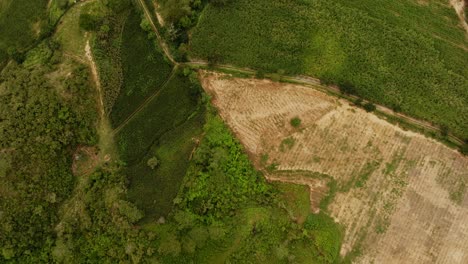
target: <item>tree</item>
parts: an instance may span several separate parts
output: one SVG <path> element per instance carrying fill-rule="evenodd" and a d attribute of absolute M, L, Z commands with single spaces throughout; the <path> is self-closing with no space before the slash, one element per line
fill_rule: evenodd
<path fill-rule="evenodd" d="M 440 133 L 442 137 L 447 137 L 449 133 L 449 130 L 447 125 L 441 125 L 440 128 Z"/>
<path fill-rule="evenodd" d="M 157 157 L 154 156 L 147 161 L 147 165 L 152 169 L 154 170 L 155 168 L 159 166 L 159 161 Z"/>
<path fill-rule="evenodd" d="M 365 104 L 364 104 L 363 108 L 368 112 L 372 112 L 376 110 L 376 106 L 373 104 L 369 102 Z"/>
<path fill-rule="evenodd" d="M 219 7 L 223 7 L 227 5 L 230 1 L 231 0 L 210 0 L 210 3 L 214 6 Z"/>
<path fill-rule="evenodd" d="M 461 146 L 460 151 L 463 155 L 468 156 L 468 143 L 465 143 Z"/>
<path fill-rule="evenodd" d="M 295 117 L 291 119 L 290 122 L 291 126 L 296 127 L 294 128 L 298 128 L 301 124 L 301 119 L 299 117 Z"/>
<path fill-rule="evenodd" d="M 100 23 L 100 19 L 96 16 L 89 14 L 85 13 L 81 13 L 79 19 L 79 24 L 81 28 L 87 31 L 94 31 L 98 29 Z"/>
<path fill-rule="evenodd" d="M 174 256 L 178 256 L 180 254 L 181 250 L 181 244 L 178 240 L 176 235 L 174 234 L 169 234 L 167 237 L 163 238 L 157 251 L 161 254 L 166 255 L 170 254 Z"/>
<path fill-rule="evenodd" d="M 356 87 L 355 89 L 354 85 L 349 82 L 346 81 L 346 82 L 341 83 L 339 86 L 340 91 L 344 94 L 357 94 Z"/>
<path fill-rule="evenodd" d="M 359 107 L 362 107 L 363 99 L 361 98 L 359 98 L 355 100 L 354 104 Z"/>

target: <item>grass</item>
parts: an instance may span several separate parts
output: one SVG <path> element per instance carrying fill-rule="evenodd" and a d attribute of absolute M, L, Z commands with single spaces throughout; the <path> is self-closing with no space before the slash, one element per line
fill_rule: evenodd
<path fill-rule="evenodd" d="M 290 137 L 288 137 L 283 140 L 282 141 L 280 145 L 280 150 L 281 152 L 285 152 L 287 150 L 291 150 L 293 146 L 294 146 L 296 142 L 294 138 Z"/>
<path fill-rule="evenodd" d="M 204 115 L 202 110 L 198 108 L 197 100 L 190 93 L 189 87 L 192 85 L 189 80 L 180 74 L 176 74 L 162 91 L 117 134 L 120 155 L 127 164 L 126 172 L 130 180 L 129 193 L 129 199 L 146 212 L 143 223 L 158 219 L 157 217 L 167 215 L 172 207 L 172 201 L 176 195 L 189 163 L 189 158 L 195 144 L 194 140 L 201 132 L 204 120 Z M 152 170 L 147 164 L 147 160 L 154 156 L 158 157 L 160 163 L 159 167 Z"/>
<path fill-rule="evenodd" d="M 60 23 L 57 27 L 54 37 L 60 44 L 63 50 L 67 54 L 69 54 L 85 60 L 85 50 L 86 40 L 87 40 L 84 36 L 84 31 L 80 28 L 79 23 L 79 18 L 81 13 L 85 12 L 84 7 L 87 5 L 91 5 L 98 6 L 100 2 L 91 2 L 84 4 L 80 5 L 76 5 L 70 8 L 70 10 L 65 14 Z"/>
<path fill-rule="evenodd" d="M 339 84 L 348 83 L 354 87 L 358 95 L 371 101 L 391 107 L 398 106 L 403 112 L 448 127 L 455 135 L 468 139 L 468 125 L 465 121 L 468 117 L 468 68 L 464 66 L 468 58 L 468 53 L 458 46 L 463 45 L 464 31 L 454 26 L 459 22 L 451 8 L 438 0 L 427 1 L 427 6 L 404 0 L 394 1 L 352 1 L 342 2 L 319 0 L 292 1 L 240 0 L 221 8 L 208 5 L 192 33 L 191 45 L 192 57 L 210 60 L 214 53 L 220 62 L 272 72 L 283 71 L 287 74 L 306 74 Z M 430 21 L 422 27 L 413 21 Z"/>
<path fill-rule="evenodd" d="M 150 146 L 150 148 L 138 162 L 132 163 L 127 169 L 127 174 L 131 182 L 128 194 L 129 199 L 134 202 L 139 208 L 145 212 L 145 217 L 141 223 L 146 223 L 157 220 L 161 216 L 165 216 L 171 211 L 173 203 L 172 201 L 177 194 L 180 185 L 188 167 L 191 153 L 196 144 L 193 139 L 200 135 L 204 118 L 204 114 L 200 112 L 193 118 L 167 133 L 158 139 L 157 143 Z M 147 160 L 155 155 L 159 160 L 160 164 L 157 168 L 151 169 L 147 164 Z"/>
<path fill-rule="evenodd" d="M 148 34 L 140 27 L 141 17 L 137 11 L 133 11 L 129 16 L 124 27 L 122 38 L 122 54 L 123 76 L 123 85 L 118 96 L 111 113 L 111 119 L 114 126 L 117 127 L 126 118 L 148 97 L 159 89 L 168 77 L 171 71 L 171 66 L 165 61 L 161 52 L 157 50 L 157 46 L 153 40 L 148 39 Z"/>
<path fill-rule="evenodd" d="M 308 186 L 304 185 L 300 185 L 288 183 L 280 183 L 278 182 L 273 184 L 276 189 L 280 191 L 280 199 L 285 202 L 285 207 L 292 218 L 295 219 L 298 223 L 303 224 L 310 212 L 310 198 L 309 194 L 310 190 Z"/>

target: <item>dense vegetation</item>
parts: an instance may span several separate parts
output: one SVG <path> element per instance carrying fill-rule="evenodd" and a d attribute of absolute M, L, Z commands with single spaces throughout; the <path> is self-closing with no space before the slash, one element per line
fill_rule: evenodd
<path fill-rule="evenodd" d="M 118 134 L 118 142 L 122 159 L 126 162 L 128 167 L 126 171 L 129 177 L 130 183 L 129 196 L 146 214 L 148 219 L 153 219 L 168 214 L 172 207 L 172 201 L 176 196 L 188 165 L 188 160 L 195 145 L 194 139 L 198 137 L 203 123 L 203 111 L 200 105 L 200 88 L 197 79 L 190 79 L 180 70 L 157 95 L 136 115 L 129 122 Z M 146 163 L 153 157 L 157 158 L 160 163 L 154 170 Z"/>
<path fill-rule="evenodd" d="M 81 5 L 82 9 L 73 10 L 72 18 L 79 14 L 79 19 L 68 19 L 66 25 L 61 28 L 60 37 L 43 38 L 30 46 L 19 63 L 12 61 L 0 74 L 0 262 L 25 263 L 214 263 L 222 262 L 333 263 L 338 261 L 341 242 L 341 228 L 326 214 L 311 215 L 307 187 L 267 183 L 261 173 L 255 170 L 240 144 L 211 107 L 198 82 L 197 73 L 188 68 L 174 69 L 173 74 L 154 42 L 154 34 L 146 32 L 147 24 L 127 0 L 109 0 Z M 120 121 L 135 113 L 129 120 L 117 129 L 115 137 L 119 154 L 103 161 L 86 173 L 77 173 L 76 164 L 88 161 L 81 154 L 83 149 L 100 151 L 98 142 L 106 135 L 96 134 L 97 123 L 106 122 L 97 118 L 95 90 L 89 76 L 90 68 L 77 62 L 84 58 L 84 39 L 65 47 L 64 43 L 77 40 L 85 34 L 93 41 L 93 50 L 107 102 L 107 113 L 115 114 Z M 50 15 L 57 19 L 60 1 L 51 1 Z M 229 6 L 229 1 L 210 1 L 217 6 Z M 192 6 L 198 1 L 189 1 Z"/>
<path fill-rule="evenodd" d="M 182 189 L 179 195 L 174 201 L 176 207 L 165 224 L 147 227 L 161 234 L 161 238 L 157 242 L 161 263 L 186 263 L 192 261 L 199 263 L 222 263 L 227 262 L 250 263 L 263 263 L 267 262 L 278 263 L 292 262 L 305 263 L 333 263 L 339 260 L 338 255 L 342 233 L 333 220 L 325 215 L 308 215 L 309 202 L 307 198 L 307 189 L 286 187 L 267 184 L 261 174 L 254 169 L 239 142 L 235 140 L 220 118 L 209 113 L 204 130 L 204 138 L 195 152 Z M 306 199 L 283 199 L 292 195 L 306 197 Z M 291 221 L 302 215 L 302 221 Z"/>
<path fill-rule="evenodd" d="M 468 69 L 466 65 L 468 53 L 462 48 L 466 46 L 463 30 L 455 27 L 457 19 L 450 8 L 437 4 L 435 0 L 428 6 L 406 1 L 367 1 L 369 5 L 356 1 L 341 2 L 320 0 L 295 1 L 237 0 L 222 6 L 208 5 L 201 16 L 198 25 L 194 28 L 191 41 L 191 56 L 219 63 L 230 63 L 244 67 L 250 67 L 271 72 L 284 72 L 290 74 L 307 74 L 321 78 L 325 82 L 351 87 L 354 93 L 374 102 L 381 103 L 417 117 L 443 125 L 459 137 L 468 138 Z M 431 22 L 422 27 L 412 19 Z M 441 18 L 435 19 L 434 12 Z M 395 12 L 402 14 L 396 17 Z"/>
<path fill-rule="evenodd" d="M 46 16 L 47 0 L 41 0 L 32 2 L 25 0 L 4 0 L 0 2 L 0 67 L 9 56 L 18 57 L 21 52 L 30 45 L 31 45 L 41 32 L 42 27 L 46 24 L 43 20 Z"/>
<path fill-rule="evenodd" d="M 171 67 L 164 59 L 162 53 L 155 49 L 159 46 L 155 41 L 154 33 L 149 33 L 152 29 L 146 26 L 144 30 L 140 24 L 145 25 L 141 19 L 141 14 L 135 10 L 130 13 L 127 19 L 122 34 L 122 49 L 121 56 L 123 68 L 123 84 L 111 114 L 112 122 L 116 127 L 127 117 L 148 97 L 159 90 L 167 78 L 171 71 Z"/>
<path fill-rule="evenodd" d="M 0 261 L 14 258 L 20 263 L 31 263 L 48 262 L 55 235 L 54 228 L 58 221 L 58 209 L 60 204 L 68 198 L 75 184 L 75 179 L 71 173 L 72 153 L 78 144 L 93 144 L 97 139 L 93 128 L 95 117 L 93 93 L 89 84 L 87 68 L 71 63 L 71 71 L 68 77 L 53 78 L 58 74 L 59 66 L 55 64 L 60 60 L 60 47 L 47 41 L 28 53 L 24 65 L 11 63 L 0 75 L 0 198 Z"/>

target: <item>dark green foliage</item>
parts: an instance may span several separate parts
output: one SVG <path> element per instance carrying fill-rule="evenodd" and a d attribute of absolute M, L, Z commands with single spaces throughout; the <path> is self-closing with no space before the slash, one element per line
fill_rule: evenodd
<path fill-rule="evenodd" d="M 163 17 L 165 22 L 165 27 L 161 28 L 160 30 L 163 36 L 170 45 L 171 52 L 175 59 L 179 61 L 187 61 L 189 34 L 190 29 L 196 25 L 200 14 L 208 1 L 196 0 L 164 0 L 158 2 L 160 5 L 159 11 Z M 156 17 L 153 15 L 153 21 L 157 21 Z M 147 4 L 151 9 L 152 3 Z"/>
<path fill-rule="evenodd" d="M 294 128 L 298 128 L 301 124 L 301 119 L 299 117 L 295 117 L 291 119 L 290 122 L 291 126 L 296 127 Z"/>
<path fill-rule="evenodd" d="M 359 107 L 362 107 L 363 99 L 361 98 L 359 98 L 355 100 L 354 104 Z"/>
<path fill-rule="evenodd" d="M 132 3 L 131 0 L 104 0 L 105 5 L 111 9 L 114 13 L 119 13 L 125 10 L 130 8 Z"/>
<path fill-rule="evenodd" d="M 363 108 L 368 112 L 372 112 L 376 110 L 376 106 L 373 104 L 369 102 L 365 104 L 364 103 Z"/>
<path fill-rule="evenodd" d="M 340 84 L 339 85 L 340 92 L 344 93 L 342 94 L 352 95 L 356 95 L 357 93 L 357 91 L 354 85 L 348 82 L 344 82 Z"/>
<path fill-rule="evenodd" d="M 54 228 L 58 220 L 57 211 L 60 204 L 69 196 L 74 185 L 74 179 L 71 172 L 72 152 L 78 144 L 95 144 L 96 136 L 93 128 L 95 117 L 93 109 L 94 103 L 88 96 L 92 95 L 86 70 L 79 67 L 74 68 L 69 78 L 61 83 L 73 99 L 63 99 L 58 96 L 54 87 L 45 76 L 56 69 L 46 66 L 27 69 L 13 63 L 5 69 L 0 77 L 2 92 L 0 99 L 0 159 L 3 163 L 3 176 L 0 180 L 0 185 L 3 190 L 0 204 L 2 219 L 0 226 L 0 246 L 3 253 L 0 258 L 14 257 L 20 263 L 50 262 L 50 250 L 55 234 Z"/>
<path fill-rule="evenodd" d="M 210 5 L 206 7 L 197 27 L 194 28 L 191 41 L 192 51 L 192 57 L 213 60 L 214 53 L 224 63 L 234 63 L 239 66 L 261 69 L 267 72 L 276 72 L 281 69 L 285 69 L 287 74 L 296 73 L 301 73 L 305 65 L 302 58 L 306 56 L 305 49 L 308 45 L 310 33 L 308 32 L 310 27 L 303 13 L 308 6 L 297 1 L 263 1 L 257 0 L 253 1 L 241 0 L 234 1 L 224 8 L 220 8 Z"/>
<path fill-rule="evenodd" d="M 113 107 L 120 93 L 121 87 L 123 82 L 122 61 L 121 55 L 122 43 L 121 35 L 128 12 L 116 13 L 109 12 L 103 19 L 102 24 L 98 31 L 92 45 L 94 57 L 99 71 L 99 75 L 104 96 L 104 107 L 106 113 L 111 113 Z"/>
<path fill-rule="evenodd" d="M 238 208 L 247 203 L 252 202 L 262 203 L 268 201 L 269 193 L 271 189 L 265 182 L 261 174 L 255 171 L 248 158 L 243 152 L 241 145 L 234 139 L 229 131 L 218 117 L 210 117 L 207 122 L 204 129 L 205 133 L 205 137 L 194 155 L 194 166 L 189 170 L 188 179 L 184 186 L 184 190 L 185 194 L 181 202 L 181 206 L 198 215 L 211 219 L 212 217 L 221 218 L 227 215 L 233 215 Z"/>
<path fill-rule="evenodd" d="M 125 200 L 125 176 L 119 172 L 120 168 L 118 163 L 114 163 L 98 170 L 89 176 L 85 183 L 81 185 L 73 201 L 83 206 L 82 210 L 66 211 L 62 217 L 60 229 L 52 251 L 52 255 L 55 261 L 66 263 L 112 263 L 132 260 L 136 262 L 147 254 L 152 255 L 149 246 L 150 237 L 137 231 L 132 225 L 142 217 L 142 213 L 132 204 Z"/>
<path fill-rule="evenodd" d="M 79 24 L 81 28 L 87 31 L 94 31 L 98 29 L 100 25 L 100 19 L 98 16 L 86 13 L 81 13 L 79 19 Z"/>
<path fill-rule="evenodd" d="M 465 45 L 463 30 L 456 26 L 458 21 L 452 9 L 446 5 L 432 5 L 425 6 L 409 1 L 364 1 L 335 1 L 317 0 L 293 1 L 240 0 L 231 2 L 225 9 L 208 5 L 192 35 L 191 42 L 191 57 L 209 59 L 212 54 L 219 54 L 223 63 L 275 72 L 283 68 L 287 74 L 308 74 L 324 79 L 324 83 L 337 84 L 344 93 L 357 94 L 368 100 L 391 107 L 397 104 L 402 112 L 440 124 L 446 124 L 455 136 L 467 137 L 468 99 L 468 69 L 466 65 L 468 54 L 456 45 Z M 422 28 L 412 21 L 431 21 Z M 395 12 L 406 15 L 394 16 Z"/>
<path fill-rule="evenodd" d="M 314 244 L 317 251 L 319 252 L 317 260 L 322 263 L 335 263 L 339 258 L 339 254 L 341 246 L 342 236 L 341 230 L 337 226 L 337 225 L 332 218 L 327 215 L 323 213 L 316 214 L 310 214 L 304 224 L 304 228 L 310 231 L 313 238 Z"/>
<path fill-rule="evenodd" d="M 460 152 L 464 155 L 468 155 L 468 143 L 464 143 L 460 149 Z"/>
<path fill-rule="evenodd" d="M 449 129 L 448 126 L 444 125 L 441 125 L 440 128 L 440 132 L 442 137 L 447 137 L 449 133 Z"/>
<path fill-rule="evenodd" d="M 40 30 L 47 25 L 47 15 L 46 11 L 48 0 L 42 0 L 33 1 L 25 0 L 3 0 L 0 4 L 0 48 L 4 53 L 9 49 L 14 49 L 21 52 L 33 43 L 35 39 L 39 37 Z M 34 31 L 38 29 L 38 33 Z"/>
<path fill-rule="evenodd" d="M 152 40 L 148 39 L 148 34 L 140 27 L 141 17 L 136 10 L 132 11 L 127 19 L 122 35 L 122 56 L 123 78 L 123 85 L 113 107 L 111 115 L 112 122 L 114 126 L 118 126 L 126 118 L 148 97 L 159 90 L 169 75 L 171 70 L 170 66 L 164 59 L 162 53 L 156 50 L 157 44 Z"/>
<path fill-rule="evenodd" d="M 181 73 L 176 73 L 165 88 L 128 123 L 118 135 L 121 156 L 128 165 L 126 172 L 130 178 L 129 199 L 136 203 L 138 207 L 145 211 L 146 217 L 143 221 L 153 221 L 161 216 L 166 216 L 172 208 L 172 201 L 176 196 L 189 163 L 189 159 L 195 144 L 194 140 L 199 134 L 204 121 L 204 111 L 198 103 L 199 98 L 192 93 L 193 87 L 198 87 L 198 80 L 195 84 Z M 147 165 L 147 160 L 156 155 L 161 163 L 157 169 L 153 170 Z"/>

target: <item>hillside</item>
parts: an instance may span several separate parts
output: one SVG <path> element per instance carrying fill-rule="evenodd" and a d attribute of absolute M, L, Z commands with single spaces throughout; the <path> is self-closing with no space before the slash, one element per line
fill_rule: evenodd
<path fill-rule="evenodd" d="M 465 220 L 468 216 L 468 124 L 468 58 L 464 3 L 458 0 L 335 1 L 313 0 L 0 0 L 0 263 L 295 263 L 328 264 L 369 263 L 468 263 L 468 227 Z"/>

